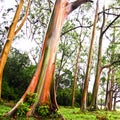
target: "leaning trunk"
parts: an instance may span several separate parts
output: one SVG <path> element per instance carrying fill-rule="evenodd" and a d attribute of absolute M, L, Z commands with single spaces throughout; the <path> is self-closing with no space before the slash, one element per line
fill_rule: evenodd
<path fill-rule="evenodd" d="M 81 4 L 87 1 L 82 0 L 84 1 L 76 1 L 72 3 L 69 4 L 67 0 L 57 0 L 55 4 L 55 5 L 51 18 L 47 33 L 46 34 L 45 41 L 42 54 L 43 58 L 43 61 L 41 70 L 40 77 L 37 89 L 38 97 L 39 101 L 36 105 L 47 105 L 53 107 L 51 104 L 52 99 L 50 95 L 51 82 L 52 83 L 54 83 L 52 77 L 54 73 L 54 68 L 56 52 L 57 45 L 59 40 L 62 27 L 63 24 L 65 19 L 68 15 L 71 12 Z M 35 106 L 32 108 L 34 109 Z"/>
<path fill-rule="evenodd" d="M 4 46 L 2 53 L 0 57 L 0 100 L 1 98 L 2 83 L 2 77 L 4 68 L 7 60 L 8 56 L 11 46 L 13 40 L 15 36 L 19 31 L 22 27 L 27 18 L 28 12 L 30 5 L 30 0 L 28 0 L 28 3 L 25 15 L 24 16 L 21 23 L 18 27 L 16 30 L 16 28 L 20 15 L 20 13 L 22 9 L 23 3 L 24 5 L 24 0 L 20 0 L 20 2 L 17 8 L 13 21 L 11 25 L 10 26 L 7 38 L 7 40 Z"/>

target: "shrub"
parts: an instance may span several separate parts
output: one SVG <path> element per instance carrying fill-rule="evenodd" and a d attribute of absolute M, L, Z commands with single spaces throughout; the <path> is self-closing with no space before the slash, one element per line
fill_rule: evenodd
<path fill-rule="evenodd" d="M 26 115 L 26 111 L 27 113 L 30 109 L 29 106 L 30 105 L 26 103 L 22 103 L 18 108 L 17 112 L 17 116 L 22 116 Z"/>
<path fill-rule="evenodd" d="M 26 97 L 25 102 L 26 102 L 30 105 L 31 105 L 37 101 L 37 94 L 35 93 L 29 93 Z"/>
<path fill-rule="evenodd" d="M 22 116 L 26 115 L 26 113 L 30 110 L 30 106 L 36 101 L 37 94 L 35 93 L 29 93 L 26 97 L 25 102 L 21 104 L 18 108 L 17 112 L 17 116 Z"/>
<path fill-rule="evenodd" d="M 48 105 L 44 105 L 42 106 L 38 106 L 37 108 L 37 112 L 40 116 L 44 117 L 50 115 L 49 106 Z"/>

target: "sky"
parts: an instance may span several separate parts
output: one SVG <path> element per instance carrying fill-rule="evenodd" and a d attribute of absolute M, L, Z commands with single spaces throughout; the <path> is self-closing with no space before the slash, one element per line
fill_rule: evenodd
<path fill-rule="evenodd" d="M 25 38 L 18 41 L 17 39 L 15 42 L 13 42 L 12 46 L 17 48 L 23 51 L 24 52 L 25 51 L 26 52 L 30 52 L 28 51 L 36 45 L 34 41 L 32 42 L 27 39 L 29 38 L 23 37 Z M 1 12 L 0 17 L 0 24 L 2 21 L 1 16 L 2 18 L 2 13 L 3 13 L 5 9 L 10 8 L 11 8 L 15 7 L 16 3 L 15 0 L 1 0 L 4 2 L 0 2 L 0 7 L 1 9 L 0 14 Z M 9 19 L 9 16 L 6 18 Z M 15 14 L 11 15 L 11 16 L 15 16 L 13 15 Z"/>

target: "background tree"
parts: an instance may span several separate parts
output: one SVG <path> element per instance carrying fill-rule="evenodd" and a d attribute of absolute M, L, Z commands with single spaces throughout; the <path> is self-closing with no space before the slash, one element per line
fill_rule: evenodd
<path fill-rule="evenodd" d="M 98 19 L 98 4 L 99 4 L 97 0 L 96 7 L 95 16 L 94 21 L 92 34 L 90 46 L 89 50 L 88 63 L 86 71 L 85 79 L 83 93 L 82 92 L 82 97 L 81 110 L 84 110 L 82 111 L 86 110 L 87 97 L 88 89 L 89 80 L 90 74 L 91 64 L 92 60 L 93 48 L 94 41 L 96 32 L 96 26 Z"/>
<path fill-rule="evenodd" d="M 105 28 L 104 29 L 105 19 L 105 12 L 104 11 L 106 10 L 103 10 L 103 24 L 102 24 L 100 33 L 99 42 L 98 55 L 98 59 L 96 71 L 95 81 L 92 95 L 94 95 L 92 97 L 91 108 L 93 108 L 97 109 L 97 98 L 98 90 L 100 79 L 101 69 L 102 71 L 101 66 L 102 61 L 101 63 L 102 57 L 102 42 L 103 36 L 106 32 L 111 26 L 119 17 L 119 15 L 116 16 L 118 17 L 115 17 L 109 25 Z"/>

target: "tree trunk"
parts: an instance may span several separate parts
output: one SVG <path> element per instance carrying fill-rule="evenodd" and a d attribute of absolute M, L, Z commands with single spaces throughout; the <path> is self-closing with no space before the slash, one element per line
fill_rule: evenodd
<path fill-rule="evenodd" d="M 80 5 L 87 2 L 93 2 L 90 0 L 78 0 L 74 2 L 70 3 L 69 4 L 67 0 L 56 0 L 56 2 L 54 8 L 49 24 L 45 38 L 43 47 L 42 54 L 40 61 L 38 65 L 39 66 L 27 90 L 20 100 L 17 104 L 19 104 L 24 101 L 25 97 L 25 96 L 27 93 L 32 91 L 33 92 L 37 84 L 37 89 L 38 99 L 39 101 L 33 105 L 29 113 L 27 114 L 29 115 L 33 114 L 33 113 L 35 109 L 36 105 L 49 105 L 52 109 L 53 107 L 51 101 L 54 101 L 52 97 L 51 98 L 50 90 L 52 86 L 53 80 L 54 80 L 53 77 L 55 65 L 55 62 L 56 50 L 60 35 L 62 27 L 63 24 L 65 19 L 68 15 L 71 12 L 75 9 Z M 12 109 L 15 111 L 18 106 Z M 10 116 L 13 111 L 11 109 L 11 112 L 9 114 Z M 38 79 L 37 79 L 39 76 L 39 82 Z M 38 85 L 37 82 L 38 81 Z M 34 84 L 35 82 L 35 86 Z"/>
<path fill-rule="evenodd" d="M 102 48 L 103 34 L 104 36 L 103 32 L 105 24 L 105 13 L 103 8 L 103 21 L 102 26 L 100 32 L 99 42 L 98 55 L 97 65 L 95 79 L 93 90 L 92 95 L 92 99 L 90 107 L 90 109 L 98 109 L 97 102 L 98 91 L 100 80 L 101 66 L 102 52 Z"/>
<path fill-rule="evenodd" d="M 87 105 L 87 99 L 88 87 L 89 81 L 90 71 L 92 58 L 93 50 L 93 45 L 96 31 L 96 26 L 98 18 L 98 0 L 97 0 L 96 7 L 95 15 L 93 28 L 91 41 L 90 46 L 89 55 L 88 59 L 88 63 L 86 73 L 84 87 L 82 95 L 81 108 L 82 111 L 86 110 L 86 105 L 87 107 L 86 103 Z"/>
<path fill-rule="evenodd" d="M 39 96 L 39 101 L 40 105 L 45 105 L 45 104 L 49 105 L 51 100 L 50 99 L 50 88 L 52 81 L 52 74 L 54 73 L 54 69 L 53 66 L 55 63 L 55 57 L 57 44 L 59 39 L 62 27 L 63 24 L 65 19 L 70 12 L 71 12 L 80 5 L 80 4 L 85 2 L 84 0 L 78 1 L 76 1 L 72 3 L 68 3 L 68 1 L 62 0 L 57 0 L 55 4 L 55 5 L 51 19 L 47 34 L 45 35 L 48 36 L 45 40 L 46 41 L 50 44 L 47 44 L 45 49 L 47 51 L 43 52 L 47 55 L 44 58 L 44 60 L 41 73 L 39 82 L 37 92 Z"/>
<path fill-rule="evenodd" d="M 112 70 L 111 78 L 110 83 L 111 83 L 110 86 L 109 96 L 108 109 L 109 110 L 111 111 L 112 109 L 113 97 L 113 92 L 114 80 L 114 73 L 115 75 L 114 70 Z"/>
<path fill-rule="evenodd" d="M 116 92 L 114 96 L 114 99 L 113 110 L 116 111 L 116 100 L 118 92 Z"/>
<path fill-rule="evenodd" d="M 0 100 L 1 98 L 2 83 L 2 77 L 4 68 L 8 57 L 9 52 L 11 47 L 12 41 L 15 36 L 21 28 L 23 25 L 27 17 L 29 8 L 30 6 L 30 0 L 28 0 L 28 5 L 27 6 L 26 13 L 23 18 L 23 20 L 17 29 L 16 31 L 16 27 L 20 16 L 20 13 L 22 9 L 24 2 L 24 0 L 20 0 L 20 2 L 18 6 L 15 14 L 14 17 L 12 24 L 10 26 L 7 38 L 7 40 L 4 46 L 2 53 L 0 57 Z"/>
<path fill-rule="evenodd" d="M 68 15 L 71 12 L 81 4 L 86 2 L 85 0 L 77 1 L 76 1 L 72 3 L 68 3 L 68 1 L 66 0 L 57 0 L 55 4 L 55 5 L 48 29 L 45 40 L 47 44 L 45 45 L 43 49 L 45 49 L 45 50 L 42 55 L 43 57 L 45 53 L 45 56 L 43 62 L 42 70 L 41 71 L 40 78 L 37 91 L 39 100 L 39 104 L 42 105 L 50 105 L 51 104 L 50 101 L 51 101 L 50 96 L 50 89 L 52 81 L 52 76 L 54 72 L 55 57 L 56 53 L 56 49 L 60 35 L 62 27 L 63 24 L 65 19 Z"/>
<path fill-rule="evenodd" d="M 105 102 L 105 110 L 108 110 L 108 105 L 109 93 L 109 87 L 110 75 L 111 69 L 109 68 L 107 81 L 106 91 Z"/>
<path fill-rule="evenodd" d="M 76 60 L 76 67 L 75 65 L 76 68 L 75 69 L 74 80 L 72 92 L 72 107 L 74 107 L 75 97 L 75 93 L 77 81 L 78 71 L 78 65 L 80 53 L 82 45 L 82 43 L 80 39 L 79 46 L 79 47 Z M 81 30 L 80 34 L 80 38 L 81 40 L 82 29 Z"/>

